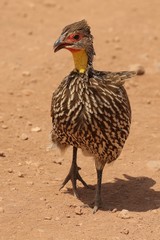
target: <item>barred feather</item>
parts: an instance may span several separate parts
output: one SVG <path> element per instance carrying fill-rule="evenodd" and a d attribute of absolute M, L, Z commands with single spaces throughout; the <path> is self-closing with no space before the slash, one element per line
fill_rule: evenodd
<path fill-rule="evenodd" d="M 99 168 L 103 168 L 106 162 L 109 163 L 115 160 L 120 154 L 129 133 L 131 118 L 131 111 L 129 102 L 126 91 L 122 85 L 124 84 L 124 80 L 135 75 L 135 72 L 102 72 L 91 69 L 85 74 L 80 74 L 76 71 L 72 71 L 62 82 L 56 91 L 54 92 L 52 100 L 51 114 L 53 121 L 53 131 L 52 136 L 53 142 L 57 142 L 60 147 L 71 145 L 88 152 L 95 157 Z"/>

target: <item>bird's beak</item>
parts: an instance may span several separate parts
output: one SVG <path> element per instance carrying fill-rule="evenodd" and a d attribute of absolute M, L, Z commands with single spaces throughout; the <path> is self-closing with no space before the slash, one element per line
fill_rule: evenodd
<path fill-rule="evenodd" d="M 54 52 L 56 52 L 63 48 L 64 48 L 69 45 L 64 41 L 65 37 L 65 36 L 63 33 L 56 41 L 54 44 L 53 48 L 54 50 Z"/>

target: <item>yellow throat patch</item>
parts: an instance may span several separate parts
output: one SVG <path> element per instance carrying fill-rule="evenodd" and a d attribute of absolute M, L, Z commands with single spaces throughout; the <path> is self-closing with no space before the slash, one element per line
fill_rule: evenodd
<path fill-rule="evenodd" d="M 73 59 L 74 59 L 75 67 L 80 73 L 84 73 L 87 67 L 88 63 L 88 58 L 86 53 L 85 50 L 82 50 L 78 51 L 72 51 Z"/>

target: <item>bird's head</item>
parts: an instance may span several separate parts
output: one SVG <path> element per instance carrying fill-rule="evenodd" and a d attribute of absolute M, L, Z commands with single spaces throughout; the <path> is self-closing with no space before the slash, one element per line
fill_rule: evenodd
<path fill-rule="evenodd" d="M 72 24 L 66 26 L 63 30 L 60 36 L 54 44 L 54 51 L 56 52 L 61 49 L 64 48 L 68 50 L 72 53 L 74 58 L 75 66 L 77 69 L 77 63 L 83 62 L 82 63 L 86 62 L 87 65 L 92 65 L 93 57 L 95 53 L 94 51 L 93 44 L 93 36 L 91 35 L 90 28 L 85 20 L 81 20 L 83 21 L 76 22 Z M 81 67 L 78 67 L 78 71 L 79 69 Z"/>

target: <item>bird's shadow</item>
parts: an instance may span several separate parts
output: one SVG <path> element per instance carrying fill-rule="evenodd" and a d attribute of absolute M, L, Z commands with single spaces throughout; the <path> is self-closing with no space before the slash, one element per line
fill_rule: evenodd
<path fill-rule="evenodd" d="M 130 211 L 141 212 L 145 212 L 149 210 L 158 209 L 160 206 L 160 191 L 156 191 L 150 187 L 154 186 L 156 182 L 152 178 L 146 177 L 134 177 L 126 175 L 124 175 L 125 179 L 122 179 L 116 178 L 114 182 L 104 183 L 102 185 L 102 202 L 103 202 L 101 210 L 106 211 L 114 209 L 116 209 L 119 211 L 123 209 L 126 209 Z M 95 191 L 93 191 L 84 187 L 78 187 L 78 192 L 80 196 L 80 200 L 85 204 L 91 206 L 90 203 L 94 201 Z M 69 193 L 73 194 L 72 193 L 72 190 L 70 188 Z"/>

